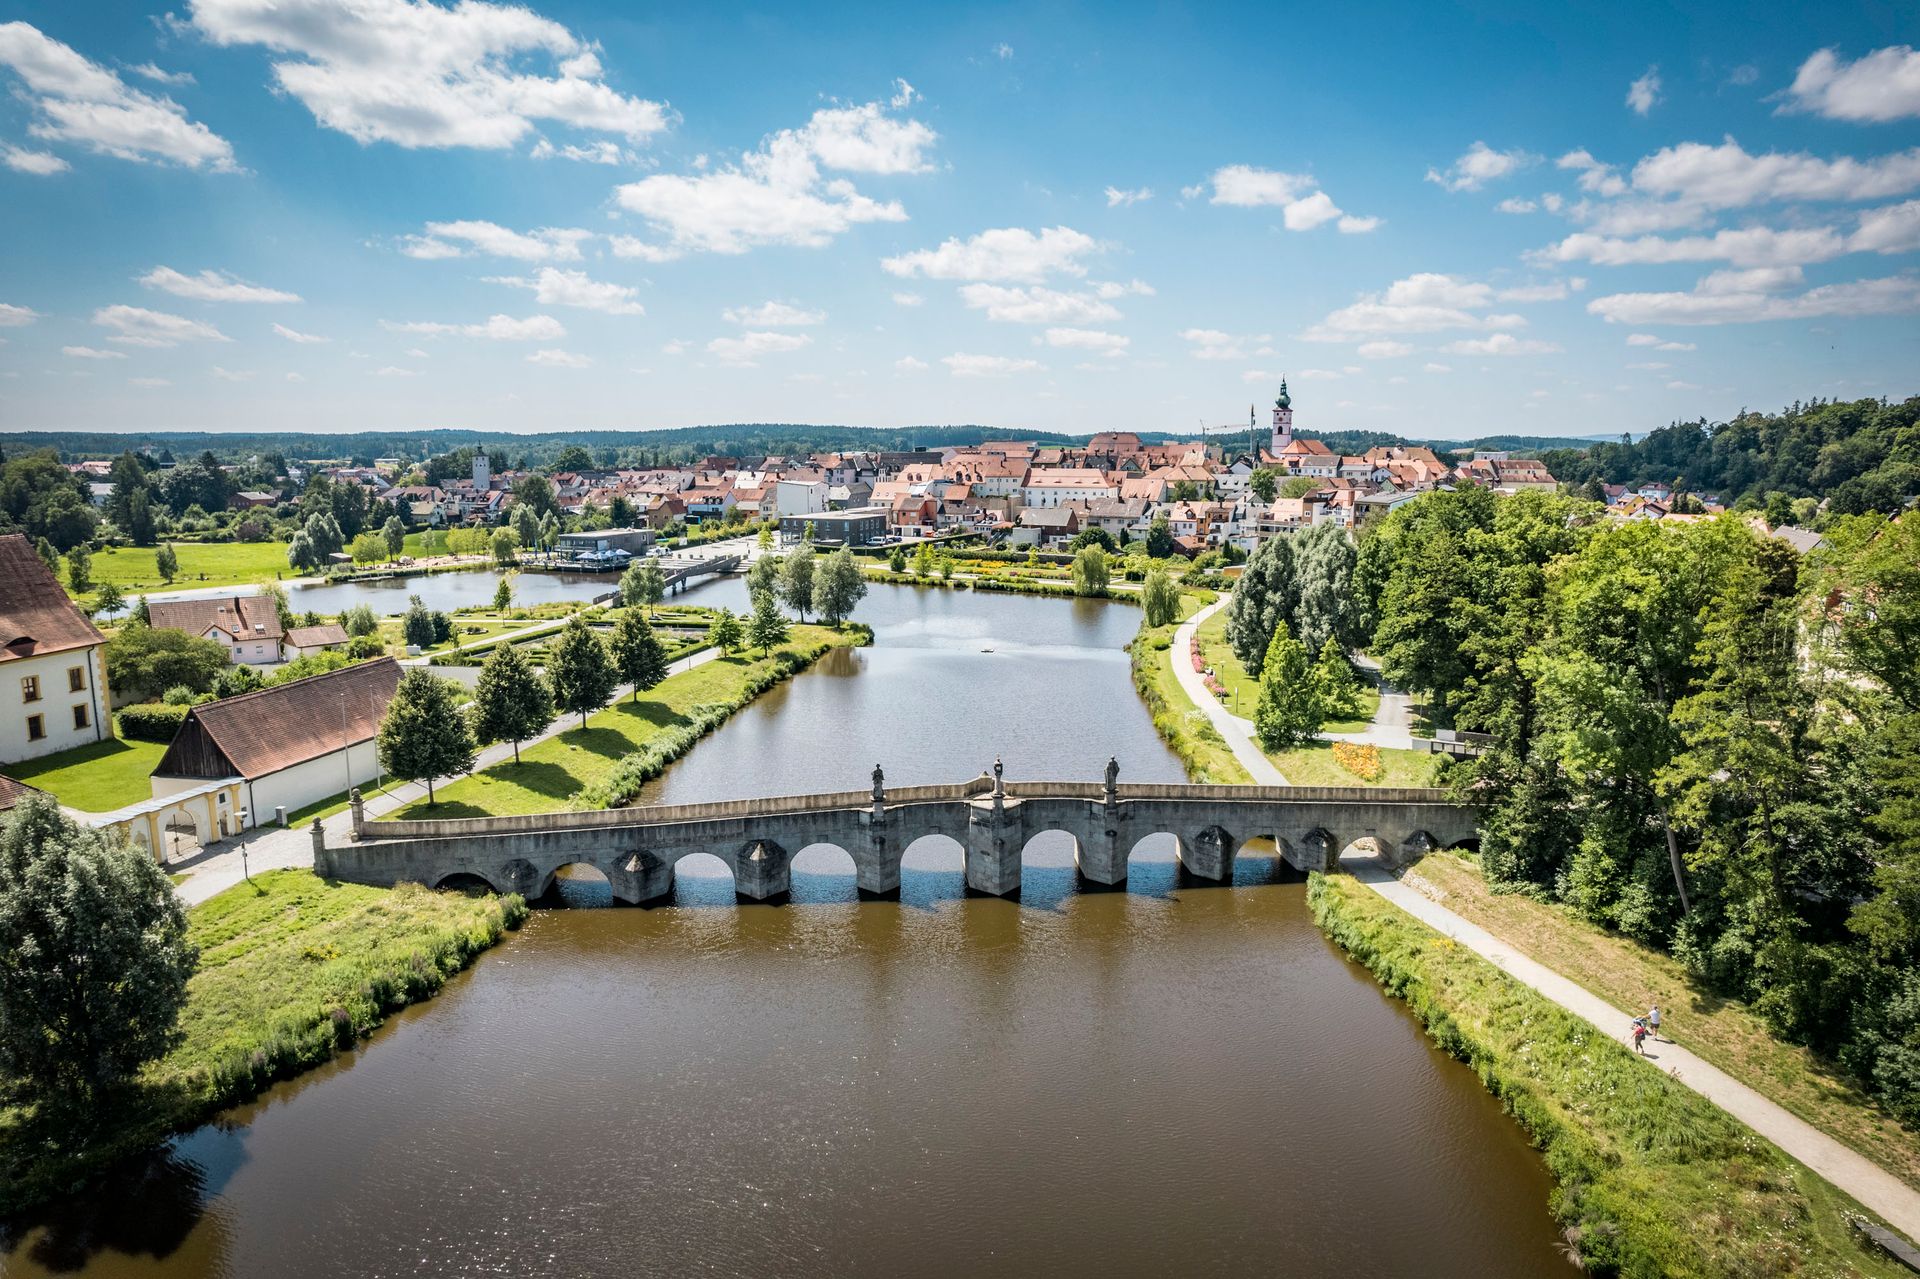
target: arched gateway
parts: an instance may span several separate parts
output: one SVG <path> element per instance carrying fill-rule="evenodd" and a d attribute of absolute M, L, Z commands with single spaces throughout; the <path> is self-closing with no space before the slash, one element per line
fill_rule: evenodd
<path fill-rule="evenodd" d="M 902 856 L 909 845 L 930 835 L 945 835 L 964 849 L 967 886 L 978 892 L 1003 896 L 1019 891 L 1022 848 L 1039 831 L 1062 831 L 1076 840 L 1078 871 L 1093 884 L 1118 885 L 1126 880 L 1128 854 L 1143 837 L 1173 834 L 1184 869 L 1197 878 L 1231 883 L 1236 851 L 1252 838 L 1271 838 L 1284 861 L 1300 871 L 1330 868 L 1343 848 L 1367 838 L 1395 865 L 1477 837 L 1476 809 L 1437 789 L 1120 784 L 1110 762 L 1105 783 L 1047 782 L 1005 783 L 998 771 L 958 785 L 887 789 L 877 767 L 872 790 L 681 805 L 489 818 L 368 821 L 355 795 L 351 841 L 331 848 L 318 821 L 312 826 L 316 871 L 326 877 L 377 885 L 484 881 L 499 891 L 538 896 L 562 866 L 581 862 L 604 873 L 617 900 L 640 904 L 672 893 L 674 865 L 689 854 L 711 854 L 727 864 L 740 897 L 764 901 L 787 893 L 794 852 L 818 844 L 834 844 L 852 857 L 861 892 L 890 896 L 899 890 Z"/>

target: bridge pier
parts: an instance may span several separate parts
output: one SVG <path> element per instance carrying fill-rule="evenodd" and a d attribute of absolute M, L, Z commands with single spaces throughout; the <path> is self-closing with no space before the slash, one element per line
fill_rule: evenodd
<path fill-rule="evenodd" d="M 1189 837 L 1182 837 L 1179 854 L 1182 866 L 1193 876 L 1216 882 L 1231 882 L 1236 849 L 1234 837 L 1218 826 L 1205 828 Z"/>
<path fill-rule="evenodd" d="M 764 901 L 777 897 L 784 897 L 790 890 L 791 853 L 774 841 L 761 839 L 752 841 L 741 849 L 735 861 L 735 887 L 737 895 L 756 901 Z"/>
<path fill-rule="evenodd" d="M 883 804 L 876 803 L 872 812 L 862 815 L 866 838 L 848 849 L 855 863 L 857 891 L 864 897 L 894 897 L 900 893 L 902 853 Z"/>
<path fill-rule="evenodd" d="M 642 850 L 615 858 L 611 865 L 602 868 L 616 901 L 638 905 L 669 897 L 673 890 L 674 879 L 672 866 L 650 852 Z"/>
<path fill-rule="evenodd" d="M 1128 856 L 1134 841 L 1126 805 L 1109 800 L 1103 803 L 1088 803 L 1085 828 L 1077 834 L 1076 862 L 1079 873 L 1089 883 L 1109 888 L 1123 886 L 1128 878 Z"/>
<path fill-rule="evenodd" d="M 996 896 L 1007 896 L 1019 892 L 1021 880 L 1021 854 L 1026 839 L 1018 800 L 1004 800 L 997 795 L 990 799 L 974 801 L 969 804 L 969 824 L 965 860 L 966 885 L 973 892 Z"/>

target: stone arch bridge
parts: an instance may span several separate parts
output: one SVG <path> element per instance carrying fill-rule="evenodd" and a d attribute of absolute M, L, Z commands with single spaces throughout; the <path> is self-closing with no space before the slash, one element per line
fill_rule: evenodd
<path fill-rule="evenodd" d="M 550 889 L 557 871 L 571 864 L 589 864 L 605 875 L 617 900 L 639 904 L 671 894 L 675 863 L 690 854 L 712 854 L 730 866 L 738 895 L 755 901 L 787 893 L 793 854 L 816 844 L 836 845 L 852 856 L 860 891 L 881 897 L 899 891 L 902 855 L 917 838 L 948 835 L 963 848 L 968 889 L 997 896 L 1019 891 L 1023 848 L 1034 834 L 1058 830 L 1074 838 L 1078 872 L 1095 885 L 1116 886 L 1126 881 L 1128 854 L 1147 835 L 1174 835 L 1183 869 L 1201 879 L 1230 883 L 1236 852 L 1251 838 L 1270 837 L 1287 863 L 1301 871 L 1331 868 L 1345 848 L 1362 838 L 1374 840 L 1386 861 L 1404 865 L 1428 851 L 1477 839 L 1476 811 L 1437 789 L 1118 784 L 1110 762 L 1107 783 L 1003 782 L 996 772 L 962 784 L 886 789 L 876 767 L 873 790 L 695 804 L 487 818 L 368 821 L 355 795 L 351 842 L 331 848 L 318 821 L 313 826 L 315 869 L 322 876 L 375 885 L 479 879 L 498 891 L 538 897 Z"/>

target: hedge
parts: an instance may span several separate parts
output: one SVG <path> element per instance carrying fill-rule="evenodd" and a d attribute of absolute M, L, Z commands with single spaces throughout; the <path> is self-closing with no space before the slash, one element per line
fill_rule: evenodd
<path fill-rule="evenodd" d="M 187 716 L 190 707 L 158 703 L 142 703 L 129 706 L 120 711 L 117 716 L 120 736 L 128 739 L 170 743 Z"/>

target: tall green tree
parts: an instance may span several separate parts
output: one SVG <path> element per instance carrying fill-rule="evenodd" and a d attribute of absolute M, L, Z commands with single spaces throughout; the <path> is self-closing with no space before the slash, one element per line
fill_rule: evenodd
<path fill-rule="evenodd" d="M 753 560 L 746 575 L 747 586 L 750 598 L 757 599 L 762 594 L 777 597 L 781 579 L 782 558 L 777 555 L 761 555 Z"/>
<path fill-rule="evenodd" d="M 409 648 L 429 649 L 437 642 L 435 625 L 432 612 L 426 608 L 420 595 L 409 596 L 409 605 L 401 620 L 402 640 Z"/>
<path fill-rule="evenodd" d="M 1265 751 L 1289 750 L 1313 739 L 1322 724 L 1321 710 L 1310 676 L 1306 648 L 1291 636 L 1284 622 L 1277 625 L 1263 661 L 1254 720 L 1256 738 Z"/>
<path fill-rule="evenodd" d="M 769 591 L 754 595 L 754 606 L 746 627 L 748 641 L 766 653 L 773 647 L 785 642 L 789 634 L 787 619 L 780 611 L 774 595 Z"/>
<path fill-rule="evenodd" d="M 529 506 L 514 505 L 509 523 L 519 538 L 520 545 L 524 548 L 532 549 L 543 545 L 539 513 Z"/>
<path fill-rule="evenodd" d="M 1334 523 L 1325 521 L 1293 536 L 1297 601 L 1288 623 L 1296 636 L 1310 652 L 1320 652 L 1330 640 L 1346 651 L 1359 646 L 1362 636 L 1354 606 L 1353 575 L 1358 558 L 1348 531 Z"/>
<path fill-rule="evenodd" d="M 555 717 L 554 697 L 546 681 L 515 644 L 497 645 L 483 664 L 474 689 L 478 731 L 489 741 L 511 740 L 516 764 L 520 762 L 519 744 L 545 730 Z"/>
<path fill-rule="evenodd" d="M 387 518 L 381 529 L 381 534 L 386 544 L 389 560 L 398 560 L 403 553 L 405 547 L 406 527 L 397 514 Z"/>
<path fill-rule="evenodd" d="M 94 608 L 95 613 L 102 616 L 110 616 L 125 606 L 125 596 L 118 586 L 110 582 L 102 585 L 97 592 Z"/>
<path fill-rule="evenodd" d="M 725 655 L 740 645 L 744 636 L 740 621 L 730 610 L 722 607 L 716 613 L 708 631 L 708 639 Z"/>
<path fill-rule="evenodd" d="M 1237 659 L 1251 675 L 1259 676 L 1274 634 L 1292 618 L 1298 606 L 1299 590 L 1293 545 L 1288 536 L 1274 536 L 1261 543 L 1251 555 L 1235 587 L 1227 609 L 1226 638 Z"/>
<path fill-rule="evenodd" d="M 488 543 L 494 566 L 501 568 L 510 568 L 517 563 L 519 545 L 517 537 L 512 528 L 500 527 L 493 531 Z"/>
<path fill-rule="evenodd" d="M 179 1043 L 178 1020 L 199 955 L 188 937 L 186 913 L 170 882 L 148 854 L 104 832 L 81 825 L 65 815 L 51 797 L 30 794 L 0 824 L 0 1086 L 11 1083 L 20 1102 L 68 1104 L 95 1099 L 104 1091 L 132 1080 L 141 1067 Z"/>
<path fill-rule="evenodd" d="M 574 614 L 549 650 L 546 672 L 558 709 L 578 714 L 584 728 L 587 715 L 606 706 L 618 684 L 618 675 L 605 645 L 579 614 Z"/>
<path fill-rule="evenodd" d="M 1109 591 L 1110 575 L 1106 553 L 1098 546 L 1090 545 L 1082 548 L 1075 554 L 1071 567 L 1074 593 L 1079 596 L 1104 596 Z"/>
<path fill-rule="evenodd" d="M 398 778 L 426 784 L 430 806 L 435 802 L 434 779 L 472 770 L 476 747 L 455 699 L 455 685 L 422 667 L 406 667 L 377 733 L 376 748 L 381 768 Z"/>
<path fill-rule="evenodd" d="M 791 555 L 787 556 L 782 566 L 779 589 L 782 600 L 805 621 L 807 612 L 812 609 L 814 601 L 816 555 L 811 545 L 803 541 Z"/>
<path fill-rule="evenodd" d="M 1263 503 L 1271 504 L 1275 499 L 1279 481 L 1279 475 L 1273 468 L 1259 467 L 1250 474 L 1248 484 L 1249 489 L 1257 499 Z"/>
<path fill-rule="evenodd" d="M 826 622 L 837 629 L 849 617 L 868 590 L 867 584 L 850 549 L 844 546 L 825 557 L 814 576 L 813 589 L 813 608 Z"/>
<path fill-rule="evenodd" d="M 648 558 L 632 563 L 621 577 L 619 587 L 622 603 L 629 608 L 645 606 L 650 612 L 665 595 L 665 575 L 657 560 Z"/>
<path fill-rule="evenodd" d="M 651 689 L 667 677 L 669 664 L 664 646 L 644 615 L 636 609 L 628 608 L 622 612 L 614 630 L 609 647 L 614 666 L 621 678 L 633 686 L 633 699 L 637 703 L 641 691 Z"/>
<path fill-rule="evenodd" d="M 177 553 L 171 543 L 163 543 L 155 549 L 156 570 L 163 583 L 170 583 L 177 577 L 179 569 Z"/>
<path fill-rule="evenodd" d="M 1180 591 L 1163 568 L 1155 567 L 1147 571 L 1143 584 L 1142 597 L 1146 625 L 1150 627 L 1167 626 L 1178 620 L 1180 605 Z"/>
<path fill-rule="evenodd" d="M 1358 712 L 1360 687 L 1349 658 L 1336 639 L 1330 636 L 1325 641 L 1309 672 L 1309 682 L 1323 720 L 1342 720 L 1351 718 Z"/>

